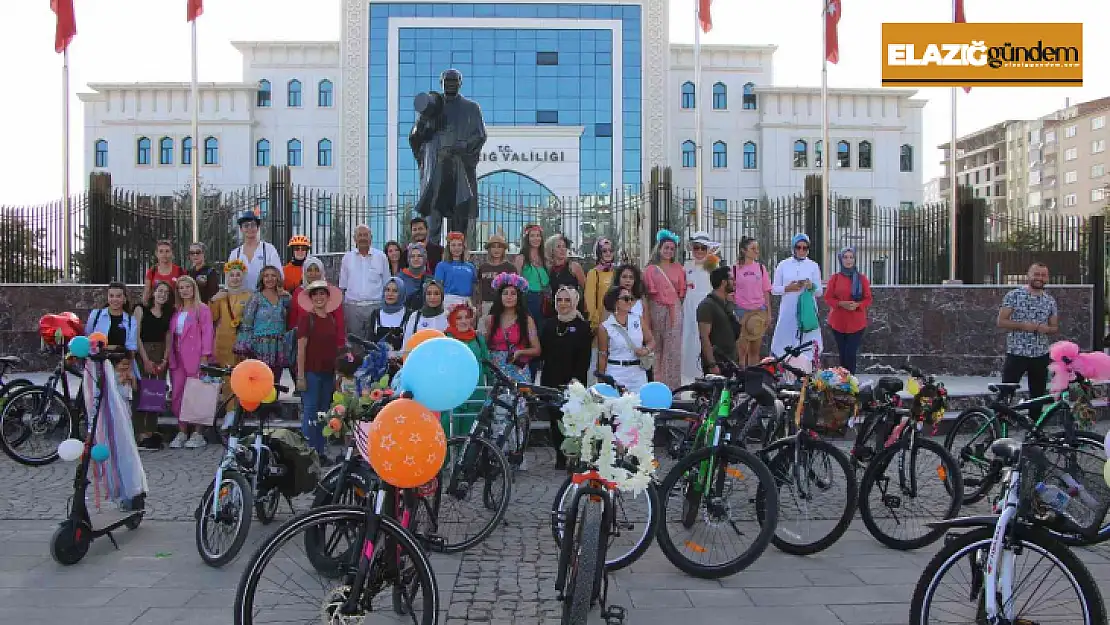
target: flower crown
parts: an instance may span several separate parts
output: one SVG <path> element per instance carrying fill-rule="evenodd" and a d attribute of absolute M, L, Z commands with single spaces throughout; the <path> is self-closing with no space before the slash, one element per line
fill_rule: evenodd
<path fill-rule="evenodd" d="M 491 285 L 494 290 L 499 290 L 507 286 L 512 286 L 521 291 L 527 291 L 529 287 L 527 280 L 522 275 L 506 272 L 502 272 L 494 278 Z"/>
<path fill-rule="evenodd" d="M 245 262 L 240 259 L 234 259 L 224 264 L 224 268 L 223 270 L 225 274 L 230 272 L 234 270 L 238 270 L 245 273 L 249 270 Z"/>
<path fill-rule="evenodd" d="M 451 241 L 456 240 L 465 242 L 465 235 L 461 232 L 453 232 L 455 231 L 447 233 L 446 238 L 447 241 Z"/>
<path fill-rule="evenodd" d="M 668 240 L 672 242 L 677 246 L 680 242 L 680 237 L 676 234 L 666 229 L 664 229 L 657 232 L 656 237 L 656 244 L 658 245 Z"/>

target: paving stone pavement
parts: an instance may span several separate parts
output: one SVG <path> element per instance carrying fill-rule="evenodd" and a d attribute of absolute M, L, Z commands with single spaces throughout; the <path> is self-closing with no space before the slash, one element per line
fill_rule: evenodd
<path fill-rule="evenodd" d="M 238 559 L 223 569 L 207 568 L 195 552 L 193 511 L 219 458 L 220 450 L 214 445 L 202 450 L 170 450 L 143 455 L 151 488 L 148 503 L 151 513 L 138 530 L 118 532 L 119 552 L 106 540 L 95 542 L 85 560 L 74 567 L 60 567 L 48 557 L 48 539 L 65 512 L 74 466 L 63 463 L 29 469 L 0 457 L 0 595 L 0 622 L 27 625 L 80 621 L 92 625 L 231 624 L 231 606 L 243 566 L 257 545 L 291 514 L 283 508 L 275 525 L 252 524 L 250 539 Z M 654 545 L 639 562 L 611 577 L 610 600 L 628 609 L 627 625 L 846 624 L 905 624 L 913 586 L 936 546 L 912 554 L 882 548 L 857 521 L 840 541 L 825 552 L 804 558 L 785 555 L 771 547 L 750 569 L 720 581 L 699 580 L 680 573 Z M 517 474 L 506 522 L 486 542 L 461 555 L 431 557 L 440 586 L 444 624 L 548 625 L 559 622 L 560 605 L 555 600 L 554 582 L 557 555 L 548 524 L 548 511 L 563 474 L 555 471 L 550 448 L 530 451 L 528 471 Z M 1103 587 L 1110 587 L 1110 548 L 1083 549 L 1082 556 Z M 309 502 L 297 500 L 296 510 L 306 510 Z"/>

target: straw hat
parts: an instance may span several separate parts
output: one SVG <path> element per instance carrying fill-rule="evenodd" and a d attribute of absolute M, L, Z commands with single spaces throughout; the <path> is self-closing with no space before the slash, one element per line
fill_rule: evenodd
<path fill-rule="evenodd" d="M 744 316 L 741 325 L 741 338 L 745 340 L 752 341 L 759 340 L 763 336 L 767 329 L 769 321 L 767 311 L 748 311 Z"/>
<path fill-rule="evenodd" d="M 499 245 L 507 250 L 508 246 L 505 237 L 499 234 L 491 234 L 485 246 L 487 250 L 496 245 Z"/>
<path fill-rule="evenodd" d="M 305 311 L 313 311 L 313 306 L 311 296 L 314 291 L 325 290 L 329 292 L 329 298 L 324 310 L 328 313 L 333 312 L 342 306 L 343 296 L 342 291 L 336 287 L 328 284 L 325 280 L 318 280 L 310 283 L 299 293 L 297 300 L 298 305 Z"/>

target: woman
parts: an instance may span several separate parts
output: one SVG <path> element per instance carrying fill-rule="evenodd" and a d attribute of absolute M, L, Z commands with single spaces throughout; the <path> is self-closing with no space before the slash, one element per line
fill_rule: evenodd
<path fill-rule="evenodd" d="M 405 288 L 403 280 L 397 277 L 391 277 L 386 281 L 383 291 L 383 306 L 372 313 L 369 321 L 370 335 L 366 338 L 376 344 L 385 341 L 392 351 L 398 352 L 402 349 L 404 342 L 405 324 L 409 313 L 405 306 Z"/>
<path fill-rule="evenodd" d="M 295 329 L 303 315 L 307 314 L 307 308 L 297 305 L 298 299 L 309 283 L 326 279 L 323 263 L 318 257 L 310 256 L 304 260 L 301 284 L 297 285 L 291 294 L 291 303 L 287 325 L 288 329 Z M 342 306 L 333 312 L 340 324 L 344 326 L 344 320 Z M 290 359 L 295 363 L 295 352 Z"/>
<path fill-rule="evenodd" d="M 733 267 L 732 274 L 735 288 L 734 300 L 739 310 L 741 330 L 741 334 L 737 345 L 741 366 L 754 366 L 760 361 L 762 337 L 769 323 L 771 306 L 771 284 L 769 272 L 759 261 L 760 248 L 758 243 L 753 237 L 743 237 L 738 247 L 740 262 Z"/>
<path fill-rule="evenodd" d="M 496 296 L 496 292 L 492 287 L 492 280 L 502 273 L 517 273 L 516 265 L 507 258 L 508 245 L 506 240 L 501 234 L 492 234 L 485 245 L 486 260 L 478 266 L 481 303 L 481 314 L 483 318 L 489 314 Z"/>
<path fill-rule="evenodd" d="M 215 295 L 209 304 L 214 326 L 214 357 L 218 366 L 232 368 L 242 360 L 234 352 L 237 337 L 246 306 L 253 293 L 244 284 L 247 268 L 245 262 L 237 259 L 224 264 L 225 288 Z M 221 405 L 231 393 L 229 380 L 221 388 Z M 228 411 L 225 415 L 225 424 L 230 424 L 234 415 L 235 403 L 227 405 Z"/>
<path fill-rule="evenodd" d="M 448 322 L 445 334 L 462 342 L 468 346 L 479 363 L 480 371 L 478 386 L 486 386 L 487 373 L 483 364 L 489 357 L 489 351 L 484 337 L 476 332 L 477 316 L 476 310 L 468 303 L 464 302 L 455 305 L 449 309 L 447 316 Z"/>
<path fill-rule="evenodd" d="M 445 307 L 449 309 L 460 303 L 469 303 L 473 301 L 475 296 L 475 286 L 478 275 L 477 268 L 469 261 L 465 241 L 465 235 L 460 232 L 448 232 L 447 237 L 447 247 L 444 260 L 436 265 L 434 274 L 435 280 L 444 286 L 445 294 Z"/>
<path fill-rule="evenodd" d="M 595 332 L 606 314 L 603 303 L 604 295 L 609 291 L 614 279 L 614 258 L 615 254 L 612 244 L 609 239 L 601 238 L 596 242 L 595 249 L 596 265 L 586 274 L 585 289 L 585 305 L 591 329 Z"/>
<path fill-rule="evenodd" d="M 302 430 L 311 447 L 317 451 L 322 465 L 330 465 L 331 461 L 326 455 L 326 446 L 317 412 L 326 412 L 330 408 L 332 395 L 335 390 L 335 363 L 339 350 L 346 345 L 343 325 L 334 313 L 341 307 L 342 295 L 336 287 L 330 287 L 324 279 L 309 283 L 295 305 L 304 308 L 307 303 L 311 308 L 301 315 L 296 328 L 297 344 L 297 389 L 302 392 Z"/>
<path fill-rule="evenodd" d="M 288 364 L 284 339 L 287 329 L 288 312 L 291 304 L 291 296 L 282 289 L 282 274 L 276 266 L 267 266 L 261 271 L 256 292 L 252 294 L 245 308 L 237 337 L 236 353 L 244 358 L 254 358 L 266 363 L 274 373 L 275 380 L 280 380 L 283 368 Z"/>
<path fill-rule="evenodd" d="M 290 253 L 290 261 L 283 267 L 283 287 L 287 292 L 291 292 L 302 285 L 304 265 L 309 256 L 311 245 L 310 241 L 305 235 L 294 235 L 289 241 L 288 246 Z"/>
<path fill-rule="evenodd" d="M 655 346 L 651 331 L 632 310 L 634 297 L 630 290 L 616 285 L 605 295 L 605 308 L 612 314 L 599 326 L 598 337 L 598 356 L 597 369 L 599 373 L 608 373 L 620 385 L 624 387 L 630 392 L 635 393 L 648 382 L 646 372 L 642 367 L 640 359 L 653 351 Z"/>
<path fill-rule="evenodd" d="M 422 243 L 413 243 L 408 246 L 407 254 L 408 266 L 401 270 L 400 277 L 404 283 L 404 290 L 407 295 L 406 305 L 410 311 L 419 310 L 423 305 L 423 294 L 425 283 L 433 277 L 426 272 L 427 251 Z"/>
<path fill-rule="evenodd" d="M 140 372 L 142 377 L 149 379 L 164 379 L 168 364 L 166 348 L 166 339 L 174 309 L 170 299 L 174 297 L 170 283 L 160 281 L 155 284 L 149 301 L 135 308 L 134 319 L 138 327 L 137 360 L 141 367 Z M 135 411 L 133 419 L 136 440 L 139 446 L 145 448 L 161 448 L 161 435 L 155 438 L 158 428 L 157 420 L 158 414 Z"/>
<path fill-rule="evenodd" d="M 206 245 L 199 241 L 191 244 L 188 251 L 189 263 L 188 275 L 196 281 L 200 290 L 200 300 L 207 305 L 219 291 L 220 283 L 218 269 L 206 263 Z"/>
<path fill-rule="evenodd" d="M 541 372 L 541 384 L 550 387 L 565 386 L 573 380 L 586 384 L 591 358 L 592 340 L 591 327 L 578 310 L 579 294 L 577 290 L 563 286 L 555 293 L 556 319 L 545 325 L 540 334 L 540 343 L 546 362 Z M 561 448 L 564 436 L 559 425 L 562 417 L 561 411 L 553 407 L 548 410 L 552 440 L 556 450 L 556 469 L 566 468 L 566 457 Z"/>
<path fill-rule="evenodd" d="M 536 323 L 540 324 L 545 316 L 545 297 L 552 295 L 549 288 L 550 282 L 546 256 L 544 252 L 544 234 L 542 228 L 537 225 L 527 225 L 524 230 L 521 243 L 521 252 L 514 260 L 517 272 L 523 277 L 528 285 L 526 296 L 526 306 L 529 313 Z"/>
<path fill-rule="evenodd" d="M 553 299 L 554 293 L 564 286 L 578 290 L 580 295 L 586 282 L 586 277 L 581 264 L 569 258 L 570 239 L 561 234 L 555 234 L 548 238 L 545 244 L 545 252 L 548 265 L 549 284 Z M 553 307 L 546 318 L 553 318 L 556 314 Z M 579 310 L 584 312 L 584 307 Z"/>
<path fill-rule="evenodd" d="M 187 274 L 182 268 L 174 263 L 172 243 L 170 240 L 159 240 L 156 244 L 155 256 L 156 260 L 156 265 L 148 269 L 145 275 L 144 288 L 142 295 L 142 301 L 149 301 L 154 283 L 161 281 L 167 282 L 175 289 L 177 278 Z"/>
<path fill-rule="evenodd" d="M 529 362 L 542 354 L 536 323 L 529 313 L 523 295 L 528 292 L 528 282 L 521 275 L 504 273 L 495 278 L 492 285 L 498 294 L 489 316 L 484 322 L 484 332 L 490 352 L 490 361 L 509 377 L 518 382 L 530 382 L 534 379 L 529 370 Z M 514 465 L 524 469 L 523 449 L 518 448 L 517 441 L 523 438 L 507 442 L 506 454 Z M 495 413 L 495 431 L 501 433 L 506 428 L 509 415 L 503 410 L 497 409 Z M 518 423 L 525 424 L 527 408 L 521 399 L 517 406 L 516 417 Z"/>
<path fill-rule="evenodd" d="M 177 435 L 170 444 L 170 448 L 201 448 L 207 444 L 200 426 L 195 426 L 189 437 L 189 424 L 180 421 L 181 410 L 187 379 L 200 377 L 200 366 L 209 362 L 213 354 L 213 322 L 209 308 L 199 300 L 199 290 L 192 277 L 182 276 L 177 281 L 175 311 L 171 319 L 165 341 L 169 355 L 169 366 L 172 389 L 172 412 L 179 420 Z"/>
<path fill-rule="evenodd" d="M 389 271 L 390 276 L 397 276 L 403 268 L 403 251 L 401 245 L 396 241 L 389 241 L 385 244 L 384 251 L 388 261 Z"/>
<path fill-rule="evenodd" d="M 85 325 L 86 335 L 90 336 L 98 332 L 103 333 L 107 338 L 107 347 L 121 347 L 132 353 L 137 352 L 137 325 L 134 319 L 128 312 L 127 288 L 122 282 L 110 282 L 106 289 L 107 306 L 92 311 Z"/>
<path fill-rule="evenodd" d="M 814 260 L 809 259 L 810 239 L 806 234 L 798 233 L 792 239 L 792 257 L 779 262 L 775 270 L 772 285 L 772 294 L 781 296 L 780 307 L 771 347 L 771 354 L 777 357 L 783 355 L 785 349 L 811 340 L 815 341 L 815 347 L 811 354 L 814 362 L 819 362 L 822 345 L 822 340 L 820 328 L 804 333 L 800 331 L 797 312 L 800 297 L 820 297 L 823 293 L 820 268 Z"/>
<path fill-rule="evenodd" d="M 656 236 L 656 245 L 643 276 L 648 299 L 650 303 L 649 310 L 658 346 L 653 371 L 654 380 L 664 383 L 672 390 L 682 385 L 681 372 L 682 357 L 683 305 L 687 290 L 684 268 L 676 260 L 679 237 L 667 230 L 660 230 Z"/>
<path fill-rule="evenodd" d="M 709 277 L 710 272 L 717 266 L 710 261 L 710 254 L 716 254 L 720 247 L 719 243 L 710 241 L 708 233 L 698 231 L 692 234 L 689 241 L 692 258 L 687 260 L 684 265 L 687 289 L 683 305 L 683 325 L 682 342 L 685 347 L 682 353 L 682 377 L 685 384 L 703 375 L 700 350 L 696 349 L 700 342 L 696 311 L 698 306 L 712 290 Z"/>
<path fill-rule="evenodd" d="M 857 357 L 867 323 L 867 311 L 872 302 L 871 282 L 856 268 L 856 253 L 853 247 L 843 247 L 838 254 L 840 271 L 831 276 L 825 288 L 825 299 L 830 308 L 828 323 L 837 345 L 840 365 L 852 373 L 856 373 Z"/>
<path fill-rule="evenodd" d="M 423 304 L 421 308 L 411 312 L 405 325 L 403 345 L 407 344 L 412 335 L 423 329 L 434 329 L 443 332 L 447 326 L 447 318 L 444 308 L 444 293 L 443 286 L 433 279 L 429 279 L 424 285 L 424 291 L 421 298 Z"/>

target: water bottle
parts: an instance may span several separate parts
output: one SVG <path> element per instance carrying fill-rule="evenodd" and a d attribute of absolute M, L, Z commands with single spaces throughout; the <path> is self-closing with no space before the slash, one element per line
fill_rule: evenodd
<path fill-rule="evenodd" d="M 1063 473 L 1060 477 L 1067 485 L 1069 489 L 1068 492 L 1072 497 L 1078 496 L 1079 498 L 1087 507 L 1094 508 L 1098 506 L 1098 502 L 1083 485 L 1076 480 L 1068 473 Z"/>
<path fill-rule="evenodd" d="M 1072 497 L 1066 492 L 1058 487 L 1040 482 L 1034 487 L 1038 496 L 1044 503 L 1079 527 L 1087 527 L 1091 521 L 1091 511 L 1078 500 Z"/>

